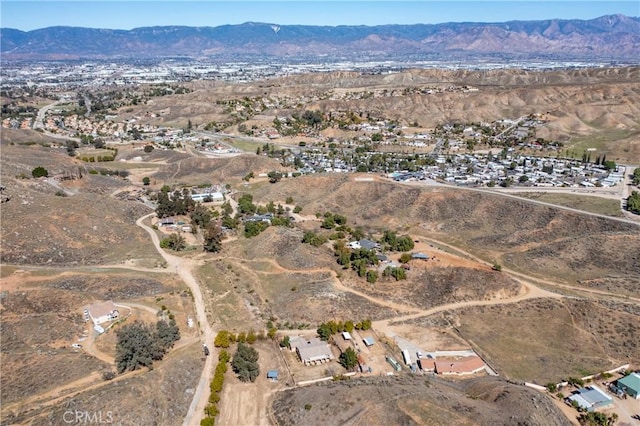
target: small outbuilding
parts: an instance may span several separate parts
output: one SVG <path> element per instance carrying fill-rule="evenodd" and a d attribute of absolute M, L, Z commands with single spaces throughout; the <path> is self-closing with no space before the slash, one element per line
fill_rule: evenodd
<path fill-rule="evenodd" d="M 278 379 L 278 370 L 268 370 L 267 375 L 267 379 L 274 381 L 277 381 Z"/>
<path fill-rule="evenodd" d="M 363 338 L 363 341 L 367 347 L 373 346 L 375 343 L 374 339 L 371 337 L 367 337 Z"/>
<path fill-rule="evenodd" d="M 346 331 L 344 332 L 342 332 L 342 336 L 344 340 L 351 340 L 352 338 L 350 333 Z"/>
<path fill-rule="evenodd" d="M 417 260 L 425 260 L 425 261 L 429 259 L 429 256 L 423 253 L 412 253 L 411 258 Z"/>

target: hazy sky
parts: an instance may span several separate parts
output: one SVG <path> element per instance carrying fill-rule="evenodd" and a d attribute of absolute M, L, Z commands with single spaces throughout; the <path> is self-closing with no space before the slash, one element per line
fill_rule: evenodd
<path fill-rule="evenodd" d="M 228 24 L 238 24 L 249 21 L 282 24 L 325 25 L 365 25 L 458 22 L 499 22 L 512 20 L 567 19 L 589 19 L 610 14 L 623 14 L 629 16 L 640 16 L 640 0 L 624 1 L 550 1 L 546 0 L 530 1 L 456 1 L 319 1 L 217 1 L 213 0 L 187 1 L 160 1 L 156 0 L 130 1 L 60 1 L 0 0 L 0 26 L 28 30 L 54 26 L 77 26 L 97 28 L 130 29 L 138 27 L 166 25 L 213 26 Z"/>

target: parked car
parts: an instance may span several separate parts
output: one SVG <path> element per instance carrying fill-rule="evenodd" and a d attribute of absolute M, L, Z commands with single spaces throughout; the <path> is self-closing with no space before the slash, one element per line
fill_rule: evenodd
<path fill-rule="evenodd" d="M 74 343 L 71 345 L 72 347 L 73 348 L 79 349 L 82 348 L 82 345 L 77 343 Z"/>

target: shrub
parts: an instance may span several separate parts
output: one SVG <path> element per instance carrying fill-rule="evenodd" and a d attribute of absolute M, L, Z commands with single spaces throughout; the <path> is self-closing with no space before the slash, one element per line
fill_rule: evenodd
<path fill-rule="evenodd" d="M 48 177 L 48 170 L 41 166 L 38 166 L 32 170 L 32 176 L 35 178 L 44 177 Z"/>

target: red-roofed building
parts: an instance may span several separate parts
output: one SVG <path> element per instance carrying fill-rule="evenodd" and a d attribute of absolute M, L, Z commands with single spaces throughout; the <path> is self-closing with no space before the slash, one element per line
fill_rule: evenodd
<path fill-rule="evenodd" d="M 440 359 L 435 360 L 434 365 L 436 374 L 447 375 L 468 375 L 477 373 L 485 369 L 485 365 L 481 358 L 477 356 L 472 356 L 454 360 Z"/>

